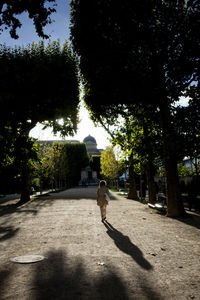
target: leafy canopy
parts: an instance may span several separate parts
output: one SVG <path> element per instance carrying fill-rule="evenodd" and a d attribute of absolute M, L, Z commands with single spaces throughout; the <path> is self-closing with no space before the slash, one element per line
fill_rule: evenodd
<path fill-rule="evenodd" d="M 72 135 L 76 131 L 78 119 L 79 93 L 79 78 L 76 58 L 67 42 L 61 47 L 59 42 L 51 42 L 46 47 L 42 41 L 38 44 L 34 44 L 30 45 L 26 48 L 21 47 L 12 49 L 3 45 L 0 46 L 0 80 L 1 84 L 0 99 L 1 110 L 0 112 L 1 122 L 7 124 L 9 122 L 11 127 L 16 127 L 20 130 L 25 128 L 32 129 L 38 122 L 42 123 L 46 126 L 52 126 L 54 133 L 59 131 L 63 136 L 68 134 Z M 62 123 L 58 120 L 62 118 Z"/>
<path fill-rule="evenodd" d="M 115 179 L 118 177 L 119 171 L 118 163 L 116 160 L 114 152 L 112 147 L 110 146 L 108 146 L 101 154 L 100 160 L 101 168 L 101 174 L 106 178 L 110 180 Z"/>
<path fill-rule="evenodd" d="M 195 77 L 198 67 L 200 46 L 199 31 L 199 24 L 200 8 L 198 1 L 170 0 L 163 1 L 145 0 L 128 1 L 108 0 L 97 1 L 89 0 L 71 0 L 72 14 L 71 38 L 75 49 L 80 57 L 80 68 L 85 80 L 85 99 L 88 105 L 97 116 L 102 115 L 106 116 L 117 109 L 123 111 L 123 103 L 127 104 L 141 102 L 145 104 L 149 103 L 158 105 L 164 101 L 174 102 Z"/>
<path fill-rule="evenodd" d="M 43 182 L 45 182 L 48 187 L 56 186 L 58 182 L 62 182 L 62 185 L 66 187 L 70 187 L 74 185 L 77 185 L 80 178 L 81 173 L 81 169 L 85 167 L 89 164 L 89 157 L 84 143 L 68 143 L 70 142 L 62 143 L 55 143 L 52 145 L 47 143 L 39 144 L 41 154 L 40 163 L 36 165 L 37 174 Z"/>
<path fill-rule="evenodd" d="M 17 35 L 16 31 L 22 25 L 17 17 L 20 13 L 27 12 L 29 16 L 33 21 L 36 31 L 39 36 L 43 38 L 48 38 L 48 35 L 44 34 L 43 27 L 52 22 L 50 18 L 51 14 L 56 11 L 55 9 L 56 3 L 51 8 L 50 3 L 55 3 L 55 0 L 1 0 L 0 7 L 0 32 L 6 29 L 10 28 L 10 34 L 12 38 L 16 39 L 20 36 Z"/>

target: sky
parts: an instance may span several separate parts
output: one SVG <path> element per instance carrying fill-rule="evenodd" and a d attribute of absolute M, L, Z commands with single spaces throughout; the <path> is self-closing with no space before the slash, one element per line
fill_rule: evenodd
<path fill-rule="evenodd" d="M 44 33 L 50 35 L 50 40 L 52 41 L 60 39 L 61 44 L 64 44 L 65 40 L 70 38 L 69 37 L 70 11 L 69 0 L 60 0 L 55 2 L 57 2 L 56 13 L 52 14 L 51 17 L 54 21 L 52 24 L 47 25 L 44 29 Z M 80 121 L 78 128 L 77 134 L 72 137 L 69 136 L 64 139 L 69 140 L 74 139 L 82 142 L 85 137 L 89 135 L 93 136 L 96 139 L 98 148 L 104 149 L 110 144 L 109 140 L 109 136 L 105 130 L 101 127 L 95 127 L 92 121 L 90 120 L 87 109 L 81 104 L 79 115 Z M 11 38 L 8 30 L 3 32 L 0 36 L 0 43 L 5 44 L 12 47 L 19 46 L 26 46 L 34 42 L 36 43 L 42 39 L 37 36 L 32 20 L 28 18 L 28 13 L 24 13 L 18 17 L 22 24 L 21 28 L 16 31 L 19 36 L 17 40 Z M 42 140 L 58 140 L 62 138 L 59 135 L 53 136 L 51 129 L 42 130 L 42 125 L 38 124 L 30 133 L 30 136 Z M 47 44 L 49 40 L 44 40 Z"/>

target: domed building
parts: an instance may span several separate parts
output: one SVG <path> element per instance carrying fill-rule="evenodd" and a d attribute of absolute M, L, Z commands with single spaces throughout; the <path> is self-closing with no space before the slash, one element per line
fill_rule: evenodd
<path fill-rule="evenodd" d="M 81 171 L 81 184 L 96 184 L 98 183 L 97 172 L 93 170 L 92 170 L 90 166 L 87 166 L 86 168 Z M 100 156 L 103 149 L 98 149 L 96 139 L 90 135 L 89 135 L 83 139 L 83 141 L 86 145 L 86 147 L 87 151 L 90 156 L 90 157 L 94 155 L 98 155 Z"/>
<path fill-rule="evenodd" d="M 90 156 L 95 155 L 100 155 L 101 153 L 99 149 L 97 149 L 97 146 L 96 139 L 90 135 L 86 136 L 88 137 L 85 137 L 83 141 L 86 145 L 86 146 L 88 153 Z"/>

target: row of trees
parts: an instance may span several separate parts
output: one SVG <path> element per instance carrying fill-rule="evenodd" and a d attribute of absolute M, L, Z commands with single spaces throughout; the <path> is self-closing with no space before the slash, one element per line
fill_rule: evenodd
<path fill-rule="evenodd" d="M 166 176 L 164 164 L 162 133 L 158 125 L 158 114 L 154 116 L 154 122 L 149 123 L 149 118 L 145 117 L 144 112 L 139 109 L 136 116 L 136 109 L 135 112 L 135 116 L 127 114 L 129 112 L 123 112 L 123 118 L 121 117 L 114 121 L 115 127 L 114 129 L 109 127 L 109 124 L 106 124 L 106 120 L 100 120 L 102 125 L 110 134 L 113 145 L 119 145 L 122 151 L 124 159 L 126 159 L 129 166 L 129 172 L 131 176 L 131 188 L 129 192 L 129 197 L 137 199 L 137 195 L 135 192 L 135 187 L 133 175 L 135 174 L 140 175 L 144 174 L 147 179 L 149 190 L 149 200 L 151 204 L 155 203 L 156 195 L 154 179 L 155 175 L 160 173 L 161 176 Z M 198 110 L 193 109 L 191 99 L 189 105 L 186 107 L 173 107 L 172 116 L 175 129 L 174 144 L 174 148 L 176 146 L 178 166 L 178 176 L 199 176 L 200 174 L 200 162 L 199 164 L 200 152 L 199 144 L 200 120 L 198 116 L 197 117 Z M 188 158 L 192 164 L 190 168 L 184 165 L 184 157 Z M 145 132 L 149 129 L 148 136 Z"/>
<path fill-rule="evenodd" d="M 35 153 L 35 157 L 29 158 L 29 180 L 28 184 L 29 188 L 33 187 L 37 191 L 45 189 L 50 189 L 54 190 L 72 187 L 78 185 L 80 178 L 82 168 L 84 168 L 89 165 L 90 159 L 84 143 L 71 143 L 67 142 L 57 143 L 58 142 L 52 143 L 47 141 L 42 143 L 36 141 L 33 145 L 32 151 Z M 15 177 L 12 168 L 6 167 L 1 175 L 1 180 L 0 193 L 20 192 L 22 183 L 20 169 L 18 169 L 18 173 Z M 21 165 L 24 158 L 24 153 L 22 153 L 21 160 Z M 20 165 L 19 157 L 18 155 L 16 164 Z M 15 148 L 21 151 L 21 148 Z M 12 166 L 14 169 L 14 164 Z"/>
<path fill-rule="evenodd" d="M 30 176 L 32 160 L 36 158 L 36 153 L 33 146 L 34 141 L 30 139 L 29 134 L 30 130 L 35 127 L 38 122 L 44 125 L 44 128 L 48 127 L 52 127 L 54 133 L 60 132 L 62 136 L 73 135 L 77 128 L 79 103 L 79 76 L 77 59 L 70 46 L 66 43 L 61 47 L 60 42 L 52 42 L 45 46 L 43 42 L 37 44 L 33 44 L 26 47 L 10 48 L 0 44 L 0 82 L 1 86 L 0 95 L 0 165 L 0 178 L 8 169 L 12 171 L 12 176 L 21 181 L 21 201 L 24 202 L 28 201 L 30 197 Z"/>
<path fill-rule="evenodd" d="M 141 148 L 148 165 L 149 175 L 152 176 L 155 149 L 162 147 L 161 159 L 166 167 L 168 205 L 167 216 L 179 216 L 185 213 L 180 197 L 179 182 L 177 168 L 177 163 L 182 153 L 177 142 L 177 129 L 173 114 L 173 105 L 183 95 L 189 95 L 197 107 L 199 102 L 200 39 L 199 34 L 200 7 L 198 1 L 170 0 L 133 1 L 129 0 L 124 2 L 113 0 L 93 1 L 71 0 L 72 16 L 71 37 L 74 49 L 80 57 L 80 68 L 84 78 L 85 100 L 94 120 L 112 125 L 120 117 L 124 118 L 123 123 L 131 140 L 125 139 L 128 146 L 130 171 L 133 172 L 134 161 L 137 150 L 134 140 L 135 122 L 142 128 L 143 142 L 145 146 Z M 154 141 L 154 135 L 159 136 L 161 142 Z M 120 124 L 119 131 L 123 130 Z"/>
<path fill-rule="evenodd" d="M 178 180 L 177 163 L 185 154 L 198 160 L 199 126 L 199 109 L 200 95 L 199 91 L 200 51 L 199 23 L 200 7 L 197 0 L 179 0 L 175 1 L 169 0 L 128 1 L 104 0 L 100 1 L 86 0 L 71 0 L 71 38 L 74 49 L 80 59 L 80 69 L 83 76 L 85 95 L 85 99 L 93 120 L 104 124 L 111 134 L 114 144 L 118 144 L 126 154 L 129 164 L 129 174 L 134 181 L 134 168 L 138 160 L 145 163 L 149 180 L 148 184 L 150 188 L 154 172 L 154 160 L 160 160 L 165 166 L 167 181 L 168 205 L 168 216 L 179 216 L 185 213 L 180 198 L 180 193 Z M 46 125 L 53 125 L 54 131 L 61 131 L 64 135 L 68 132 L 72 133 L 76 130 L 78 99 L 78 76 L 77 61 L 72 51 L 67 45 L 61 50 L 57 43 L 45 48 L 41 43 L 28 49 L 9 49 L 5 47 L 1 47 L 1 82 L 0 105 L 6 108 L 2 111 L 1 136 L 3 140 L 3 164 L 7 163 L 11 166 L 15 160 L 16 143 L 21 144 L 32 145 L 27 134 L 30 127 L 38 122 L 42 122 Z M 1 6 L 1 14 L 0 25 L 11 26 L 11 36 L 16 37 L 16 29 L 19 24 L 13 15 L 28 10 L 30 17 L 34 19 L 35 27 L 40 36 L 45 37 L 42 27 L 50 21 L 49 17 L 55 8 L 44 6 L 45 2 L 55 2 L 55 0 L 37 0 L 28 8 L 24 1 L 18 7 L 13 3 Z M 174 103 L 183 95 L 190 97 L 189 108 L 174 111 Z M 62 126 L 57 122 L 58 118 L 67 116 Z M 24 167 L 20 176 L 27 179 L 26 172 Z M 113 123 L 118 125 L 114 131 L 109 129 Z M 32 147 L 24 147 L 26 153 L 30 153 L 27 149 Z M 31 156 L 27 155 L 25 166 Z M 9 2 L 4 0 L 3 5 Z M 30 101 L 26 101 L 28 95 Z"/>
<path fill-rule="evenodd" d="M 67 188 L 78 185 L 82 168 L 86 167 L 89 163 L 89 157 L 84 143 L 70 143 L 68 142 L 51 144 L 47 142 L 42 144 L 38 144 L 38 149 L 40 154 L 40 158 L 38 163 L 34 163 L 34 174 L 37 179 L 38 177 L 41 184 L 42 182 L 42 188 L 59 189 L 63 188 Z"/>

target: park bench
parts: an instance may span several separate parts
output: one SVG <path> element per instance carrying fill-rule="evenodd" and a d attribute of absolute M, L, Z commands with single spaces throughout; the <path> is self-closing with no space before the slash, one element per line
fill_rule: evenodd
<path fill-rule="evenodd" d="M 148 206 L 154 209 L 156 209 L 160 211 L 166 211 L 167 205 L 166 199 L 167 199 L 166 195 L 163 193 L 158 193 L 156 196 L 156 203 L 154 204 L 148 203 Z"/>

